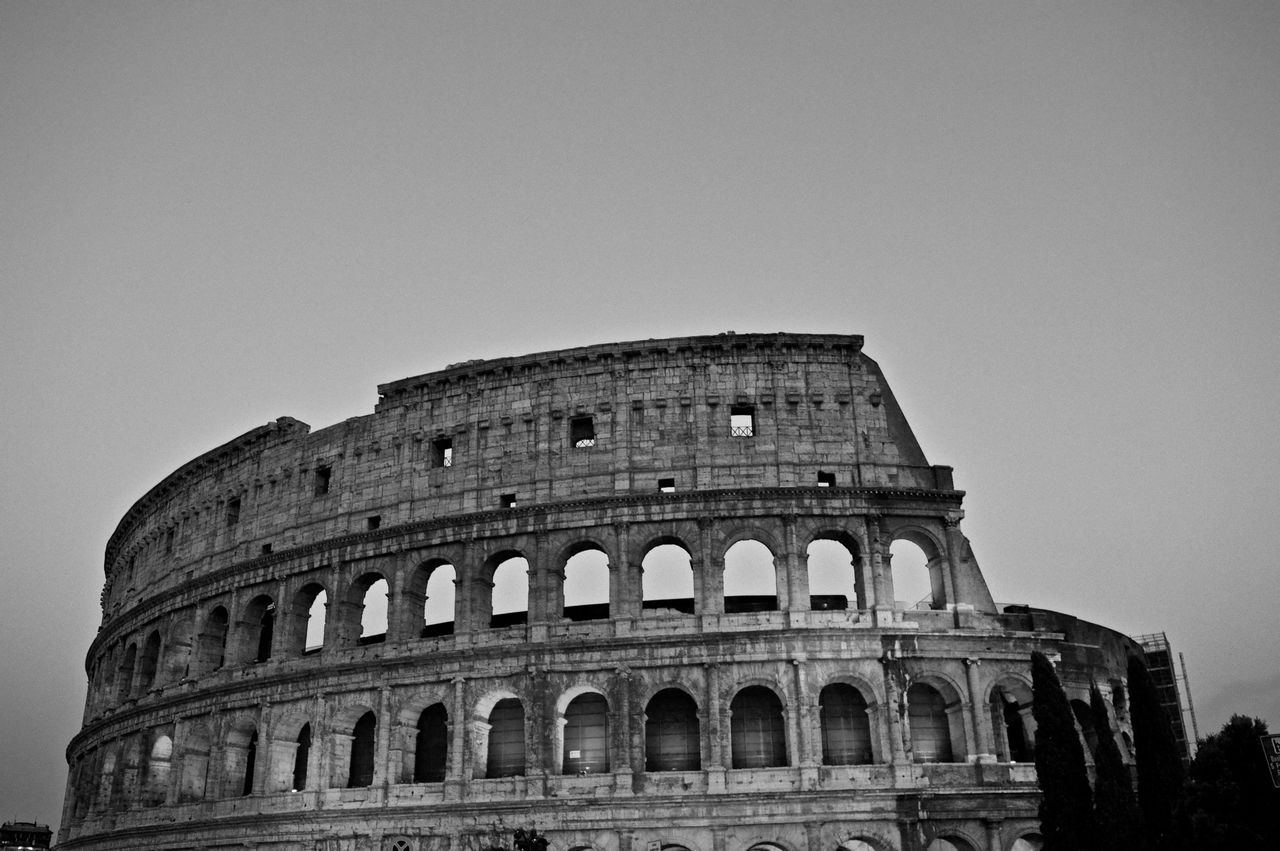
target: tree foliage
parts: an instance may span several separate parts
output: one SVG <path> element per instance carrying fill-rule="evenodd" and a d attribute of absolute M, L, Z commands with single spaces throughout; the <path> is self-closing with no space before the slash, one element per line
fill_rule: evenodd
<path fill-rule="evenodd" d="M 1266 722 L 1235 714 L 1221 731 L 1202 740 L 1189 770 L 1183 796 L 1175 815 L 1176 832 L 1182 847 L 1216 851 L 1222 849 L 1280 847 L 1280 833 L 1274 810 L 1280 803 L 1280 790 L 1274 789 L 1259 738 L 1268 733 Z"/>
<path fill-rule="evenodd" d="M 1167 848 L 1171 843 L 1173 828 L 1173 813 L 1182 785 L 1184 770 L 1180 752 L 1168 716 L 1159 700 L 1158 692 L 1143 660 L 1135 655 L 1128 659 L 1128 683 L 1130 698 L 1130 711 L 1136 755 L 1138 804 L 1142 814 L 1143 828 L 1149 848 Z"/>
<path fill-rule="evenodd" d="M 1094 847 L 1094 821 L 1090 787 L 1085 766 L 1083 750 L 1075 725 L 1074 716 L 1057 675 L 1047 657 L 1034 651 L 1031 657 L 1033 692 L 1033 715 L 1036 721 L 1035 761 L 1039 785 L 1043 793 L 1039 811 L 1045 851 L 1091 851 Z"/>
<path fill-rule="evenodd" d="M 1100 690 L 1094 684 L 1090 696 L 1090 707 L 1094 728 L 1097 733 L 1098 745 L 1095 754 L 1094 809 L 1097 832 L 1097 848 L 1101 851 L 1131 851 L 1142 846 L 1139 812 L 1130 774 L 1116 743 L 1108 711 Z"/>

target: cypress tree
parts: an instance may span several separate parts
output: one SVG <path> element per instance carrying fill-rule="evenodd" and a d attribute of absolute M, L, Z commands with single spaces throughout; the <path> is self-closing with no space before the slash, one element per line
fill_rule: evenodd
<path fill-rule="evenodd" d="M 1094 810 L 1097 829 L 1097 848 L 1101 851 L 1130 851 L 1141 847 L 1140 817 L 1131 777 L 1116 743 L 1106 706 L 1101 693 L 1095 684 L 1091 689 L 1090 704 L 1093 725 L 1098 737 L 1098 745 L 1095 753 Z"/>
<path fill-rule="evenodd" d="M 1033 715 L 1036 721 L 1035 763 L 1042 796 L 1039 813 L 1044 841 L 1043 851 L 1093 851 L 1095 830 L 1090 787 L 1085 766 L 1083 750 L 1069 703 L 1051 663 L 1042 653 L 1032 652 L 1031 659 L 1033 694 Z"/>
<path fill-rule="evenodd" d="M 1130 697 L 1130 710 L 1136 755 L 1138 804 L 1142 815 L 1145 838 L 1150 848 L 1168 848 L 1172 840 L 1173 813 L 1182 787 L 1184 770 L 1180 752 L 1167 715 L 1159 700 L 1157 691 L 1143 660 L 1136 656 L 1130 656 L 1128 662 L 1128 685 Z"/>

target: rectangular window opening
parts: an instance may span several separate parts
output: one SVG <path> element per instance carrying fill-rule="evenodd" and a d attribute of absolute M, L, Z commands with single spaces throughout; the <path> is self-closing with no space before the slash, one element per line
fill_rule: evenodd
<path fill-rule="evenodd" d="M 175 537 L 175 529 L 171 527 L 165 532 L 164 547 L 164 551 L 167 556 L 173 553 Z"/>
<path fill-rule="evenodd" d="M 272 549 L 272 544 L 266 543 L 261 546 L 261 554 L 264 555 L 271 554 L 273 550 Z"/>
<path fill-rule="evenodd" d="M 661 493 L 675 493 L 676 487 L 675 478 L 660 478 L 658 481 L 658 488 Z"/>
<path fill-rule="evenodd" d="M 596 433 L 594 427 L 593 416 L 578 416 L 570 419 L 570 443 L 575 448 L 589 448 L 596 446 Z"/>
<path fill-rule="evenodd" d="M 227 526 L 234 526 L 238 524 L 240 519 L 241 505 L 241 499 L 237 497 L 228 501 L 226 508 L 226 522 Z"/>
<path fill-rule="evenodd" d="M 378 529 L 381 524 L 381 519 L 380 515 L 369 516 L 366 520 L 367 528 L 370 531 Z"/>
<path fill-rule="evenodd" d="M 331 466 L 325 466 L 316 467 L 314 475 L 314 496 L 322 496 L 329 493 L 332 470 Z"/>
<path fill-rule="evenodd" d="M 514 508 L 517 504 L 516 494 L 502 494 L 500 500 L 500 504 L 502 508 Z"/>
<path fill-rule="evenodd" d="M 452 439 L 447 437 L 436 439 L 432 444 L 432 467 L 437 468 L 451 467 L 453 462 L 453 448 Z"/>
<path fill-rule="evenodd" d="M 754 406 L 746 405 L 731 406 L 730 417 L 730 433 L 732 437 L 743 438 L 749 438 L 754 436 L 755 429 Z"/>
<path fill-rule="evenodd" d="M 835 486 L 835 474 L 833 473 L 820 471 L 817 478 L 818 479 L 817 483 L 819 487 L 831 487 Z"/>

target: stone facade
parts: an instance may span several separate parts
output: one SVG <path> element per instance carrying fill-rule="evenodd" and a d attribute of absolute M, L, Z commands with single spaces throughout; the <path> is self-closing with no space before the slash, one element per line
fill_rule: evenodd
<path fill-rule="evenodd" d="M 1028 654 L 1039 649 L 1054 658 L 1071 697 L 1085 702 L 1091 679 L 1111 694 L 1116 728 L 1127 735 L 1123 682 L 1129 638 L 1057 612 L 995 605 L 961 526 L 961 498 L 948 467 L 929 466 L 881 371 L 854 335 L 733 334 L 597 346 L 462 365 L 381 386 L 375 412 L 316 432 L 288 417 L 249 432 L 179 468 L 131 507 L 107 545 L 102 627 L 88 654 L 85 724 L 70 746 L 61 849 L 394 849 L 398 851 L 478 851 L 522 826 L 537 827 L 558 851 L 831 851 L 1038 848 Z M 896 602 L 890 545 L 902 539 L 921 548 L 931 594 L 917 606 Z M 813 564 L 819 547 L 842 554 L 848 592 L 814 593 Z M 582 603 L 574 583 L 594 572 L 600 597 Z M 763 570 L 766 589 L 737 593 L 739 577 Z"/>

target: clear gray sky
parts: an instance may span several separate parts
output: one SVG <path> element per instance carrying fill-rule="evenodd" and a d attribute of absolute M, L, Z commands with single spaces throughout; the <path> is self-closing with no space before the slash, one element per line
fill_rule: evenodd
<path fill-rule="evenodd" d="M 84 654 L 98 624 L 103 546 L 124 511 L 159 479 L 199 453 L 283 414 L 320 427 L 372 411 L 377 384 L 462 361 L 606 341 L 730 331 L 858 332 L 884 368 L 932 463 L 951 464 L 968 495 L 966 528 L 996 599 L 1059 609 L 1133 633 L 1165 630 L 1187 660 L 1203 733 L 1239 710 L 1280 725 L 1280 428 L 1280 5 L 1271 2 L 869 3 L 276 3 L 0 2 L 0 385 L 4 407 L 0 468 L 0 816 L 58 822 L 65 772 L 63 749 L 81 721 Z"/>

